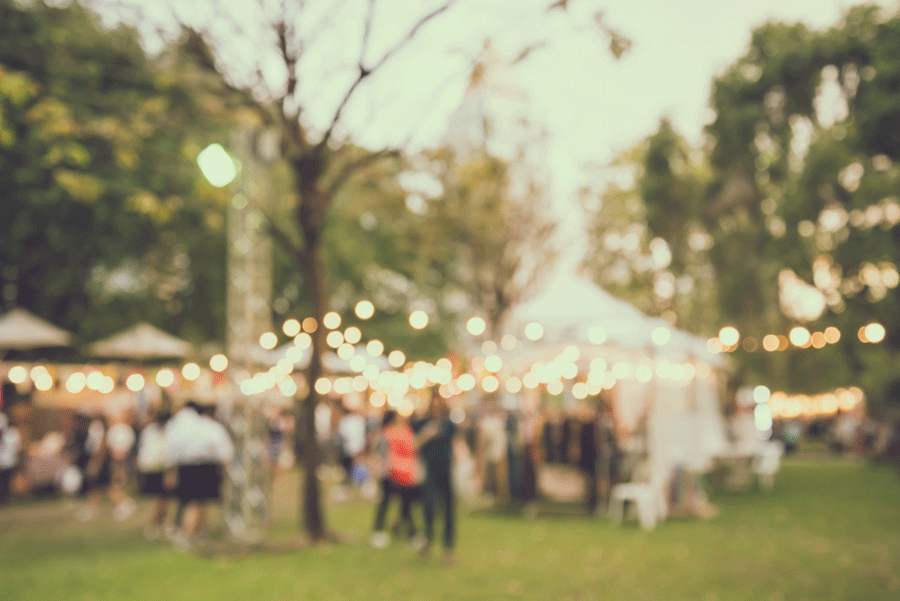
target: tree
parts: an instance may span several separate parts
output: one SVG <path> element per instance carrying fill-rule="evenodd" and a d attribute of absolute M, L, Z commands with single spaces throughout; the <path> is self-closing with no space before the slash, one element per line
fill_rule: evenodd
<path fill-rule="evenodd" d="M 378 27 L 378 9 L 388 6 L 371 0 L 364 3 L 262 3 L 250 9 L 264 26 L 258 29 L 241 22 L 192 23 L 198 35 L 197 56 L 205 57 L 210 70 L 227 76 L 236 90 L 242 90 L 250 105 L 256 108 L 260 121 L 280 129 L 282 158 L 290 169 L 293 192 L 290 224 L 282 224 L 271 218 L 273 237 L 294 259 L 303 275 L 313 317 L 320 321 L 327 311 L 328 287 L 323 244 L 328 217 L 339 193 L 358 170 L 397 153 L 385 147 L 357 157 L 345 138 L 347 109 L 359 99 L 361 90 L 379 73 L 390 70 L 398 55 L 416 46 L 421 50 L 422 38 L 437 19 L 463 3 L 455 0 L 431 4 L 415 17 L 396 12 L 399 21 L 385 31 Z M 319 395 L 312 387 L 307 398 L 298 404 L 298 420 L 302 425 L 304 438 L 303 525 L 313 540 L 322 540 L 327 534 L 316 469 L 320 460 L 313 419 Z M 510 3 L 505 8 L 535 19 L 549 19 L 567 15 L 567 3 Z M 315 382 L 322 375 L 323 327 L 314 332 L 308 382 Z M 599 16 L 590 23 L 594 29 L 599 26 L 615 54 L 624 52 L 628 41 L 607 26 Z M 333 56 L 346 49 L 348 64 L 337 64 L 336 79 L 316 79 L 315 70 L 334 66 Z M 546 41 L 542 38 L 525 41 L 522 59 Z M 336 26 L 344 27 L 338 44 L 328 35 Z M 441 38 L 441 44 L 452 45 L 454 40 Z"/>
<path fill-rule="evenodd" d="M 600 183 L 587 186 L 582 192 L 582 200 L 588 219 L 589 247 L 582 266 L 585 271 L 592 273 L 599 283 L 621 297 L 626 297 L 648 314 L 665 316 L 673 324 L 690 331 L 705 333 L 715 324 L 715 296 L 712 267 L 707 251 L 711 241 L 702 218 L 702 199 L 709 176 L 702 152 L 689 146 L 665 118 L 655 133 L 631 150 L 622 154 L 609 167 L 592 170 Z"/>
<path fill-rule="evenodd" d="M 37 1 L 26 8 L 10 0 L 0 1 L 0 172 L 0 262 L 4 266 L 2 306 L 22 305 L 89 338 L 100 337 L 144 318 L 203 342 L 222 333 L 224 274 L 216 255 L 224 250 L 220 196 L 197 176 L 192 157 L 198 144 L 221 127 L 223 111 L 200 105 L 210 97 L 198 96 L 192 84 L 197 71 L 176 48 L 158 57 L 147 56 L 133 28 L 103 29 L 95 15 L 76 4 L 58 9 Z"/>

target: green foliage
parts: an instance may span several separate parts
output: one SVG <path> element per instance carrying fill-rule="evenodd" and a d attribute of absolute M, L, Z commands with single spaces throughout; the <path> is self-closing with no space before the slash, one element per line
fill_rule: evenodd
<path fill-rule="evenodd" d="M 840 386 L 862 385 L 875 404 L 884 400 L 900 347 L 900 276 L 900 201 L 898 197 L 900 149 L 900 16 L 869 5 L 853 7 L 836 26 L 818 31 L 801 24 L 769 23 L 754 31 L 748 51 L 714 82 L 710 100 L 716 116 L 707 128 L 709 142 L 701 149 L 689 149 L 667 123 L 619 162 L 636 174 L 634 186 L 586 192 L 586 204 L 594 209 L 593 247 L 588 266 L 604 286 L 618 281 L 618 292 L 654 315 L 670 309 L 678 324 L 703 334 L 713 334 L 723 325 L 735 325 L 743 336 L 761 341 L 766 334 L 786 335 L 797 324 L 819 332 L 832 325 L 841 329 L 842 342 L 819 349 L 796 349 L 775 353 L 738 349 L 735 356 L 739 379 L 800 392 L 816 392 Z M 661 275 L 642 264 L 652 237 L 664 239 L 673 254 L 667 277 L 692 276 L 696 287 L 682 302 L 675 296 L 670 305 L 661 304 L 653 284 Z M 630 232 L 639 234 L 641 251 L 629 259 L 603 245 L 608 234 Z M 888 333 L 884 343 L 866 347 L 857 339 L 858 328 L 872 321 L 883 323 Z M 785 280 L 805 282 L 806 297 L 818 295 L 826 305 L 821 314 L 811 309 L 810 301 L 792 302 Z M 710 237 L 711 246 L 698 252 L 691 244 L 692 233 Z M 689 159 L 700 152 L 704 159 Z"/>
<path fill-rule="evenodd" d="M 22 305 L 90 340 L 143 319 L 200 340 L 221 336 L 224 311 L 224 240 L 221 193 L 202 182 L 194 161 L 198 144 L 221 130 L 221 114 L 212 115 L 200 106 L 206 89 L 188 86 L 198 71 L 176 47 L 155 58 L 144 53 L 133 30 L 123 27 L 110 31 L 103 28 L 96 16 L 76 3 L 58 9 L 38 2 L 26 7 L 11 0 L 0 1 L 0 160 L 2 207 L 0 217 L 0 262 L 4 267 L 3 306 Z"/>

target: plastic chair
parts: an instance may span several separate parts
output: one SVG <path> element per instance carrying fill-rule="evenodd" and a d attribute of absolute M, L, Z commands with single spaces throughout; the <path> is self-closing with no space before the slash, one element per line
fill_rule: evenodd
<path fill-rule="evenodd" d="M 759 449 L 752 459 L 752 469 L 760 485 L 770 491 L 774 486 L 774 478 L 780 468 L 780 464 L 784 451 L 784 445 L 779 441 L 769 441 L 760 445 Z"/>
<path fill-rule="evenodd" d="M 625 504 L 629 501 L 634 502 L 636 506 L 638 521 L 643 530 L 650 531 L 655 528 L 658 520 L 666 518 L 667 512 L 667 504 L 665 490 L 667 479 L 664 471 L 659 467 L 652 469 L 645 463 L 635 469 L 638 481 L 617 484 L 611 489 L 610 498 L 609 516 L 612 523 L 619 524 L 623 521 Z M 645 481 L 641 481 L 642 472 L 649 472 Z"/>

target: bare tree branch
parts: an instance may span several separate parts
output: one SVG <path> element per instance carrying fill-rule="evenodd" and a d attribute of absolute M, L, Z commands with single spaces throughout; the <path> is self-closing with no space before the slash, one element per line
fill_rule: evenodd
<path fill-rule="evenodd" d="M 334 195 L 352 175 L 356 171 L 384 159 L 393 158 L 398 158 L 402 155 L 398 149 L 384 149 L 380 151 L 369 153 L 355 160 L 349 161 L 340 169 L 336 175 L 331 178 L 327 188 L 327 194 Z"/>
<path fill-rule="evenodd" d="M 322 152 L 330 139 L 346 105 L 362 82 L 381 67 L 397 53 L 413 40 L 420 29 L 430 21 L 450 8 L 458 0 L 450 0 L 424 16 L 411 28 L 407 34 L 393 46 L 370 68 L 366 68 L 360 63 L 358 75 L 341 100 L 321 140 L 317 145 L 315 151 L 318 155 Z"/>
<path fill-rule="evenodd" d="M 364 60 L 371 32 L 372 20 L 373 20 L 375 0 L 369 0 L 367 7 L 367 12 L 364 25 L 363 35 L 359 57 L 358 66 L 361 71 L 364 70 Z"/>

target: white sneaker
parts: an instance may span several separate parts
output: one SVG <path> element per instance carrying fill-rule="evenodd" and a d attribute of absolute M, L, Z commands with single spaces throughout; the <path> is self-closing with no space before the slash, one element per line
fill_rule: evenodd
<path fill-rule="evenodd" d="M 421 534 L 416 534 L 411 540 L 411 545 L 415 551 L 419 552 L 425 547 L 427 543 L 427 539 Z"/>
<path fill-rule="evenodd" d="M 136 504 L 132 499 L 127 499 L 114 508 L 113 513 L 114 518 L 118 521 L 125 521 L 136 512 Z"/>
<path fill-rule="evenodd" d="M 382 549 L 386 548 L 389 542 L 390 538 L 386 532 L 382 531 L 376 531 L 371 535 L 370 542 L 372 547 L 378 549 Z"/>

